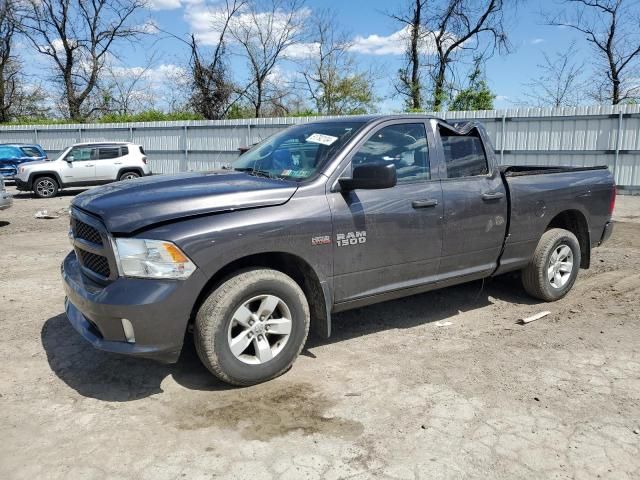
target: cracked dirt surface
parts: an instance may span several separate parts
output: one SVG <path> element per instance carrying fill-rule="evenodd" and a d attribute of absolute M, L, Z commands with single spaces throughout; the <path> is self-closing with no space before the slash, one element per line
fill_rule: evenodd
<path fill-rule="evenodd" d="M 137 479 L 216 478 L 245 479 L 329 479 L 352 478 L 424 479 L 453 478 L 631 479 L 640 477 L 640 225 L 628 217 L 640 211 L 638 199 L 619 197 L 629 221 L 617 224 L 611 242 L 593 252 L 592 269 L 582 271 L 570 296 L 554 304 L 541 304 L 527 297 L 513 277 L 473 283 L 340 314 L 335 319 L 334 337 L 328 341 L 312 339 L 291 371 L 275 381 L 247 389 L 230 388 L 212 378 L 200 364 L 189 343 L 178 364 L 169 366 L 97 352 L 75 333 L 64 318 L 59 263 L 68 250 L 66 216 L 53 220 L 34 220 L 33 213 L 40 208 L 62 212 L 72 196 L 37 201 L 21 195 L 11 209 L 0 213 L 0 249 L 2 256 L 0 290 L 0 479 L 127 478 Z M 525 326 L 515 325 L 517 318 L 550 309 L 551 315 Z M 440 319 L 452 322 L 450 326 L 435 326 Z"/>

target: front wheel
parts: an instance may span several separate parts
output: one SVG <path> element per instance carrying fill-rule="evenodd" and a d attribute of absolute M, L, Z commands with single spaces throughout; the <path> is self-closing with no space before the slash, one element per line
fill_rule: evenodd
<path fill-rule="evenodd" d="M 565 296 L 573 286 L 579 271 L 581 260 L 581 254 L 580 245 L 575 235 L 567 230 L 555 228 L 547 231 L 543 234 L 529 263 L 522 273 L 522 280 L 525 290 L 533 297 L 546 301 L 555 301 Z"/>
<path fill-rule="evenodd" d="M 49 198 L 54 197 L 57 195 L 59 187 L 57 181 L 53 178 L 48 176 L 44 176 L 36 179 L 33 184 L 33 191 L 36 197 L 41 198 Z"/>
<path fill-rule="evenodd" d="M 223 283 L 211 293 L 201 306 L 196 316 L 194 333 L 196 350 L 203 364 L 216 376 L 227 383 L 242 386 L 257 384 L 279 376 L 291 366 L 301 351 L 308 335 L 310 317 L 307 299 L 298 284 L 286 274 L 270 269 L 249 269 L 241 272 Z"/>

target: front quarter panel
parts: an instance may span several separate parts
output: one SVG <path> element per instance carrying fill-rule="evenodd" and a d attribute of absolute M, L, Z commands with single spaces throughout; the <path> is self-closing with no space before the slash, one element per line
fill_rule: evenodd
<path fill-rule="evenodd" d="M 292 198 L 283 205 L 226 212 L 188 219 L 158 227 L 139 233 L 140 237 L 171 240 L 179 246 L 209 278 L 213 277 L 220 269 L 234 261 L 251 255 L 269 252 L 279 252 L 293 254 L 305 260 L 315 271 L 321 282 L 332 276 L 332 236 L 331 217 L 327 200 L 324 191 L 324 182 L 320 181 L 314 185 L 299 188 Z"/>

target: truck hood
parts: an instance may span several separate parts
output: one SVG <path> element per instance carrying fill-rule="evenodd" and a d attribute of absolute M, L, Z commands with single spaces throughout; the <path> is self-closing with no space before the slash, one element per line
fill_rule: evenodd
<path fill-rule="evenodd" d="M 254 176 L 239 172 L 229 171 L 216 171 L 210 172 L 148 177 L 134 180 L 123 181 L 88 190 L 75 197 L 71 205 L 101 218 L 111 233 L 130 233 L 155 224 L 180 218 L 241 209 L 280 205 L 286 203 L 297 189 L 297 184 L 293 182 Z"/>

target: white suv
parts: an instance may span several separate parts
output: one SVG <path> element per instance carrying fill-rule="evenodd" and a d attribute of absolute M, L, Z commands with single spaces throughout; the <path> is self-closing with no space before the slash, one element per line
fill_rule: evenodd
<path fill-rule="evenodd" d="M 29 162 L 21 165 L 15 177 L 17 189 L 24 191 L 33 191 L 36 196 L 42 198 L 55 197 L 61 188 L 99 185 L 119 180 L 128 180 L 151 174 L 146 155 L 142 146 L 130 143 L 119 143 L 87 143 L 77 144 L 67 149 L 54 161 Z"/>

